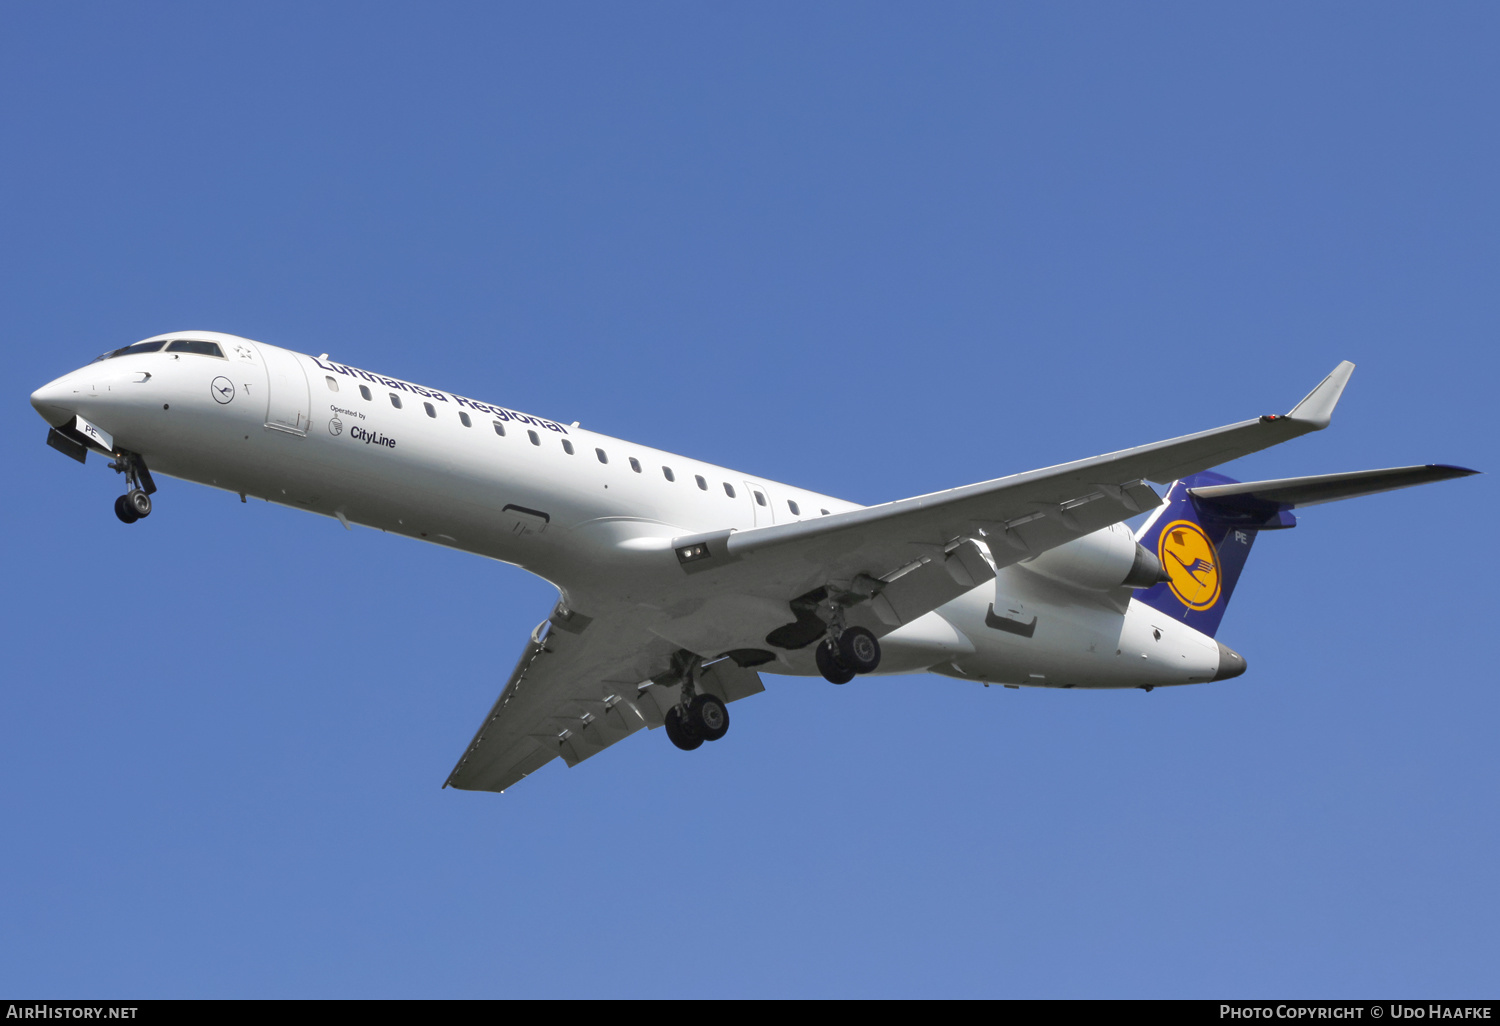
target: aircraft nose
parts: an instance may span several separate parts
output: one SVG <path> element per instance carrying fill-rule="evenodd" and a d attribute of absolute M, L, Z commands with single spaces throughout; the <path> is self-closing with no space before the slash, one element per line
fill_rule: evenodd
<path fill-rule="evenodd" d="M 43 386 L 32 393 L 30 399 L 34 408 L 50 425 L 55 427 L 64 423 L 73 416 L 73 400 L 75 392 L 68 375 Z"/>

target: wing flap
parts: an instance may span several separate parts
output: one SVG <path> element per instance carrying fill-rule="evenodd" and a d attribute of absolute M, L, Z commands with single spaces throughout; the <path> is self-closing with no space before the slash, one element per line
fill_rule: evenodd
<path fill-rule="evenodd" d="M 515 758 L 500 766 L 492 767 L 491 772 L 494 783 L 488 790 L 502 791 L 518 782 L 555 758 L 556 754 L 537 744 L 531 744 L 526 751 L 518 751 Z M 460 783 L 451 786 L 462 787 Z"/>
<path fill-rule="evenodd" d="M 731 659 L 722 659 L 709 666 L 700 676 L 698 682 L 699 690 L 711 692 L 727 703 L 736 701 L 764 691 L 764 686 L 757 671 L 739 666 Z"/>
<path fill-rule="evenodd" d="M 900 568 L 885 578 L 871 597 L 868 615 L 861 607 L 850 612 L 851 622 L 868 628 L 880 634 L 915 620 L 976 586 L 994 578 L 995 572 L 978 547 L 970 539 L 951 550 Z"/>

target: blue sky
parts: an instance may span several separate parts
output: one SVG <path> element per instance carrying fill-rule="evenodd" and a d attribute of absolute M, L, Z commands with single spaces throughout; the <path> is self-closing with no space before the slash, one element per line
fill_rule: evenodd
<path fill-rule="evenodd" d="M 517 569 L 168 480 L 147 523 L 114 520 L 115 475 L 50 451 L 26 394 L 107 348 L 182 327 L 237 332 L 866 503 L 898 498 L 1287 409 L 1342 358 L 1359 364 L 1332 428 L 1225 468 L 1242 479 L 1443 461 L 1494 471 L 1500 86 L 1494 5 L 264 4 L 10 4 L 0 11 L 0 310 L 14 386 L 0 413 L 18 488 L 5 508 L 5 684 L 0 689 L 0 992 L 40 996 L 1493 996 L 1500 974 L 1495 663 L 1491 476 L 1318 508 L 1257 546 L 1219 634 L 1251 667 L 1232 682 L 1147 693 L 1014 692 L 921 675 L 848 685 L 770 677 L 766 693 L 736 705 L 730 738 L 687 756 L 652 731 L 570 771 L 556 762 L 502 797 L 438 789 L 553 594 Z"/>

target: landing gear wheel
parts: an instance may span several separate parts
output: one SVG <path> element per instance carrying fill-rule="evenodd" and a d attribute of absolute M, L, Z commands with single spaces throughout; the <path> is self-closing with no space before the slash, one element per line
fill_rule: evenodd
<path fill-rule="evenodd" d="M 839 660 L 843 665 L 858 674 L 870 673 L 878 667 L 881 657 L 880 645 L 874 635 L 864 627 L 847 627 L 842 633 L 838 641 Z"/>
<path fill-rule="evenodd" d="M 815 660 L 820 673 L 833 684 L 842 685 L 853 679 L 855 671 L 846 667 L 839 657 L 831 641 L 826 639 L 818 643 L 815 653 Z"/>
<path fill-rule="evenodd" d="M 130 524 L 136 522 L 140 517 L 127 502 L 128 496 L 122 495 L 115 500 L 114 509 L 116 515 L 123 523 Z"/>
<path fill-rule="evenodd" d="M 715 741 L 726 735 L 729 725 L 729 716 L 724 703 L 714 695 L 703 693 L 694 697 L 689 705 L 687 717 L 693 732 L 705 741 Z"/>
<path fill-rule="evenodd" d="M 138 454 L 121 449 L 119 456 L 109 464 L 110 468 L 125 475 L 128 490 L 125 495 L 118 497 L 115 503 L 116 516 L 123 522 L 132 523 L 149 515 L 153 509 L 150 495 L 156 491 L 156 486 L 142 457 Z"/>
<path fill-rule="evenodd" d="M 675 746 L 684 751 L 691 751 L 703 745 L 703 739 L 692 735 L 685 729 L 685 725 L 681 719 L 678 707 L 674 706 L 665 714 L 665 727 L 668 737 Z"/>

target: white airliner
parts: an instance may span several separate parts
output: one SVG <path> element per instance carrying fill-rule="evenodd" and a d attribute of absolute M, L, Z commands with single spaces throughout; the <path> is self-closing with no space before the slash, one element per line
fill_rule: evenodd
<path fill-rule="evenodd" d="M 758 670 L 846 682 L 859 674 L 929 672 L 1003 686 L 1143 688 L 1225 680 L 1245 672 L 1245 659 L 1213 638 L 1257 533 L 1294 526 L 1296 507 L 1472 474 L 1440 464 L 1237 484 L 1207 468 L 1325 427 L 1354 366 L 1344 361 L 1290 411 L 1092 458 L 867 508 L 469 398 L 223 333 L 185 330 L 119 348 L 33 392 L 30 402 L 49 424 L 48 444 L 83 463 L 89 450 L 107 455 L 129 484 L 114 510 L 127 524 L 150 515 L 153 471 L 304 510 L 516 564 L 557 585 L 560 600 L 531 636 L 511 677 L 445 782 L 457 788 L 502 791 L 558 756 L 572 766 L 642 728 L 662 728 L 685 751 L 723 737 L 730 723 L 725 704 L 764 690 Z M 1147 510 L 1151 515 L 1133 536 L 1123 522 Z M 1146 481 L 1168 484 L 1162 497 Z"/>

